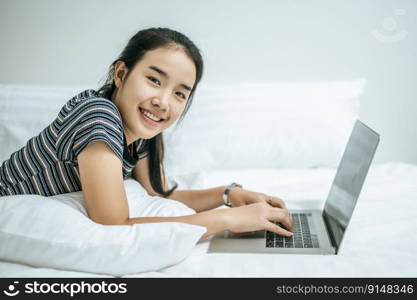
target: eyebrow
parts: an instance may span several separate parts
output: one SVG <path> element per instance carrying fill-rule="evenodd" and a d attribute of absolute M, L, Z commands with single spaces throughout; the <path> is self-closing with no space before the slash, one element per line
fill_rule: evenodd
<path fill-rule="evenodd" d="M 155 71 L 161 75 L 167 78 L 169 78 L 169 76 L 166 72 L 155 66 L 151 65 L 150 67 L 149 65 L 149 69 L 151 69 Z M 185 89 L 189 91 L 190 91 L 193 89 L 187 85 L 183 83 L 179 85 L 181 86 Z"/>

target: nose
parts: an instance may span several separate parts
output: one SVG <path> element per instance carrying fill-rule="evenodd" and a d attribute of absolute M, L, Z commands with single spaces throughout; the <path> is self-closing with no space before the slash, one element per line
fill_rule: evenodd
<path fill-rule="evenodd" d="M 165 93 L 163 92 L 152 99 L 152 104 L 159 107 L 161 109 L 159 110 L 165 111 L 168 109 L 169 105 L 169 93 L 165 92 Z"/>

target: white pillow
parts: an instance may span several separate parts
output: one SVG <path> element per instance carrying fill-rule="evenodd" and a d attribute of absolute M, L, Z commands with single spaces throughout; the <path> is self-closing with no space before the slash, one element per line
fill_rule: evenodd
<path fill-rule="evenodd" d="M 294 83 L 239 84 L 231 85 L 201 84 L 197 90 L 193 104 L 179 129 L 175 133 L 171 127 L 164 133 L 166 145 L 165 163 L 169 174 L 188 173 L 198 170 L 233 169 L 259 167 L 306 167 L 323 166 L 336 167 L 359 111 L 359 98 L 363 92 L 366 80 L 360 79 L 349 81 L 341 81 Z M 28 139 L 37 134 L 55 118 L 62 105 L 78 92 L 95 86 L 42 86 L 20 85 L 0 85 L 0 141 L 8 141 L 0 146 L 0 162 L 8 158 L 10 154 L 23 146 Z M 254 122 L 257 118 L 262 121 Z"/>
<path fill-rule="evenodd" d="M 31 195 L 5 196 L 0 198 L 0 259 L 40 267 L 44 267 L 118 276 L 129 274 L 152 271 L 178 263 L 189 255 L 195 245 L 206 231 L 205 227 L 176 222 L 166 222 L 137 224 L 130 226 L 106 226 L 95 223 L 88 218 L 83 201 L 82 192 L 78 192 L 50 197 Z M 131 217 L 150 216 L 176 216 L 194 214 L 194 210 L 177 201 L 158 197 L 148 196 L 142 187 L 133 179 L 125 181 Z"/>
<path fill-rule="evenodd" d="M 165 131 L 166 157 L 165 164 L 169 173 L 185 173 L 195 170 L 215 170 L 253 168 L 278 168 L 333 167 L 337 165 L 359 112 L 359 97 L 363 92 L 366 80 L 299 83 L 280 83 L 217 85 L 202 86 L 198 88 L 189 112 L 177 129 L 173 127 Z"/>

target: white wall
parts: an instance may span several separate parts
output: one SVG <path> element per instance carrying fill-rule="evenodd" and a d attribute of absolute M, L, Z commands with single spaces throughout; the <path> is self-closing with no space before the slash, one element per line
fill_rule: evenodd
<path fill-rule="evenodd" d="M 398 161 L 417 163 L 417 103 L 416 98 L 417 54 L 417 1 L 412 0 L 336 1 L 315 0 L 247 1 L 237 0 L 203 1 L 183 0 L 169 1 L 73 0 L 69 1 L 47 0 L 0 0 L 0 31 L 1 41 L 0 64 L 0 83 L 45 84 L 91 84 L 94 89 L 106 73 L 108 65 L 116 58 L 130 37 L 140 29 L 155 26 L 164 26 L 181 31 L 192 39 L 202 50 L 206 65 L 203 82 L 296 81 L 350 79 L 366 77 L 368 81 L 367 90 L 362 99 L 360 118 L 381 134 L 381 142 L 375 158 L 375 162 Z"/>

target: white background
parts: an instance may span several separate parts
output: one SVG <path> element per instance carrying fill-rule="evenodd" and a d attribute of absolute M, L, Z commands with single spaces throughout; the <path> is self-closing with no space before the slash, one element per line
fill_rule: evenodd
<path fill-rule="evenodd" d="M 74 0 L 69 1 L 47 0 L 0 0 L 0 33 L 1 39 L 0 62 L 0 84 L 87 84 L 94 88 L 100 85 L 110 64 L 119 54 L 131 36 L 141 29 L 154 26 L 171 28 L 186 34 L 201 49 L 205 62 L 204 83 L 213 83 L 337 80 L 368 78 L 367 90 L 361 99 L 360 118 L 381 134 L 381 142 L 374 162 L 399 161 L 417 163 L 417 105 L 416 100 L 417 54 L 417 2 L 412 0 L 336 1 L 315 0 L 247 1 L 238 0 L 203 1 L 181 0 L 172 1 Z"/>

